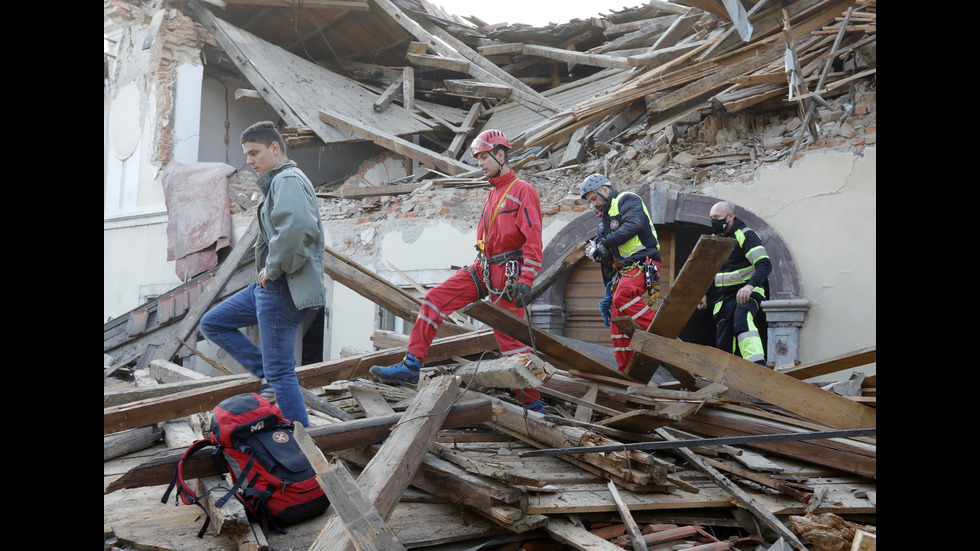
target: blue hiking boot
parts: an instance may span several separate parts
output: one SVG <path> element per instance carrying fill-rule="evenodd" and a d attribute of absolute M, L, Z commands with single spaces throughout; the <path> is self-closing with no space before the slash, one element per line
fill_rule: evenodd
<path fill-rule="evenodd" d="M 419 380 L 419 375 L 422 364 L 413 354 L 407 353 L 403 360 L 396 364 L 389 366 L 374 366 L 370 368 L 369 372 L 376 381 L 386 384 L 393 385 L 402 385 L 415 388 Z"/>
<path fill-rule="evenodd" d="M 537 400 L 531 402 L 525 403 L 525 405 L 528 410 L 533 411 L 540 413 L 545 413 L 544 407 L 541 401 Z"/>

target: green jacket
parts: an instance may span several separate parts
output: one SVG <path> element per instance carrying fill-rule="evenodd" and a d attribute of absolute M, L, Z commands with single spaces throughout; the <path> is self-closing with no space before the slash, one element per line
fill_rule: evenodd
<path fill-rule="evenodd" d="M 285 275 L 296 308 L 324 307 L 325 303 L 325 291 L 322 279 L 323 269 L 324 237 L 318 204 L 312 184 L 293 161 L 286 160 L 260 177 L 256 183 L 265 197 L 258 208 L 259 232 L 255 246 L 256 272 L 265 268 L 268 279 L 277 280 Z"/>

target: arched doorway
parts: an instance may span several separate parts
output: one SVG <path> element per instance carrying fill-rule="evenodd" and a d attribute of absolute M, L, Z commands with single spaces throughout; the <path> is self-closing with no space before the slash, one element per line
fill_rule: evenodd
<path fill-rule="evenodd" d="M 598 311 L 598 302 L 605 293 L 596 264 L 588 260 L 583 260 L 542 294 L 532 308 L 535 324 L 554 334 L 609 346 L 609 334 Z M 661 295 L 665 296 L 674 279 L 693 250 L 700 236 L 710 232 L 709 211 L 718 198 L 677 192 L 666 185 L 643 185 L 635 191 L 646 201 L 661 241 L 661 253 L 665 260 L 663 275 L 670 283 L 661 286 Z M 773 271 L 769 279 L 771 302 L 787 301 L 800 298 L 800 278 L 795 264 L 784 241 L 765 221 L 735 204 L 737 215 L 759 234 L 773 263 Z M 578 244 L 594 237 L 597 224 L 595 214 L 589 211 L 571 222 L 552 239 L 544 251 L 544 268 L 562 259 Z M 713 345 L 713 322 L 708 311 L 695 311 L 681 336 L 683 341 Z M 787 350 L 781 345 L 782 354 L 791 357 L 799 350 Z M 770 330 L 768 349 L 773 347 L 773 334 Z"/>

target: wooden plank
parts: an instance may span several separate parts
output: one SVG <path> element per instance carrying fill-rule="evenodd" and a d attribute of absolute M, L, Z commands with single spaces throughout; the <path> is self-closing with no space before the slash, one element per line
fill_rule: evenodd
<path fill-rule="evenodd" d="M 256 217 L 225 259 L 218 271 L 205 288 L 202 293 L 184 316 L 180 323 L 163 345 L 155 351 L 152 359 L 170 361 L 180 348 L 180 341 L 188 339 L 203 315 L 237 269 L 238 265 L 246 255 L 252 251 L 253 245 L 259 233 L 258 219 Z"/>
<path fill-rule="evenodd" d="M 320 110 L 319 115 L 321 120 L 351 133 L 360 138 L 369 140 L 385 148 L 413 159 L 446 173 L 453 175 L 474 171 L 473 167 L 447 157 L 443 156 L 375 127 L 370 127 L 357 120 L 334 111 L 326 111 Z"/>
<path fill-rule="evenodd" d="M 668 338 L 678 337 L 702 298 L 711 286 L 715 274 L 730 254 L 735 241 L 731 238 L 703 235 L 698 240 L 689 258 L 672 284 L 653 321 L 648 328 L 649 332 Z M 635 354 L 624 372 L 643 382 L 648 382 L 660 364 Z M 668 370 L 686 389 L 695 390 L 694 380 L 690 375 L 669 366 Z"/>
<path fill-rule="evenodd" d="M 532 301 L 538 297 L 543 293 L 556 281 L 575 268 L 579 262 L 585 258 L 585 242 L 575 244 L 561 260 L 553 263 L 539 275 L 535 278 L 532 288 Z"/>
<path fill-rule="evenodd" d="M 621 430 L 642 434 L 646 434 L 657 428 L 672 424 L 679 420 L 678 415 L 668 414 L 663 414 L 662 412 L 644 409 L 637 409 L 597 421 L 596 424 L 610 427 Z"/>
<path fill-rule="evenodd" d="M 421 307 L 421 301 L 377 275 L 328 247 L 325 247 L 324 272 L 334 280 L 344 285 L 365 298 L 386 309 L 394 315 L 412 324 L 416 321 L 418 312 Z M 458 326 L 451 318 L 441 325 L 437 335 L 442 336 L 455 335 L 467 332 L 467 328 Z"/>
<path fill-rule="evenodd" d="M 458 58 L 427 54 L 420 54 L 406 53 L 406 59 L 414 65 L 434 68 L 469 74 L 470 64 L 468 61 Z"/>
<path fill-rule="evenodd" d="M 494 44 L 478 47 L 477 50 L 482 56 L 488 56 L 506 54 L 516 54 L 521 52 L 523 45 L 522 43 L 503 43 L 501 44 Z"/>
<path fill-rule="evenodd" d="M 524 44 L 522 54 L 546 58 L 564 62 L 590 66 L 619 69 L 625 69 L 630 68 L 626 58 L 615 56 L 599 54 L 591 54 L 538 45 L 528 44 Z"/>
<path fill-rule="evenodd" d="M 593 410 L 587 403 L 577 405 L 574 416 L 573 418 L 578 421 L 587 422 L 591 421 Z M 592 384 L 587 392 L 582 397 L 583 400 L 587 402 L 594 402 L 598 394 L 598 384 Z"/>
<path fill-rule="evenodd" d="M 364 412 L 367 417 L 378 417 L 395 413 L 394 409 L 387 402 L 380 392 L 373 388 L 352 384 L 347 387 L 352 396 Z"/>
<path fill-rule="evenodd" d="M 844 354 L 822 361 L 785 369 L 776 369 L 781 373 L 801 380 L 837 372 L 856 367 L 876 363 L 876 345 Z"/>
<path fill-rule="evenodd" d="M 626 503 L 622 500 L 614 483 L 610 480 L 607 485 L 622 519 L 627 527 L 630 537 L 631 544 L 634 551 L 647 551 L 647 546 L 640 529 L 636 522 L 633 518 Z"/>
<path fill-rule="evenodd" d="M 392 102 L 397 94 L 401 92 L 403 85 L 403 80 L 399 80 L 392 83 L 373 104 L 373 110 L 379 113 L 383 112 Z"/>
<path fill-rule="evenodd" d="M 499 84 L 490 84 L 468 79 L 446 79 L 444 82 L 449 93 L 470 97 L 483 98 L 492 98 L 505 99 L 510 97 L 513 91 L 510 86 Z"/>
<path fill-rule="evenodd" d="M 631 379 L 628 375 L 621 373 L 618 369 L 587 353 L 582 351 L 546 332 L 533 328 L 533 343 L 538 353 L 547 355 L 555 363 L 593 373 Z M 527 322 L 502 308 L 487 301 L 479 301 L 459 311 L 530 346 L 532 342 Z"/>
<path fill-rule="evenodd" d="M 398 540 L 394 533 L 364 494 L 342 462 L 329 463 L 321 451 L 310 438 L 302 424 L 295 422 L 294 433 L 297 442 L 316 472 L 316 478 L 321 488 L 327 496 L 333 509 L 342 520 L 347 534 L 357 551 L 400 551 L 405 549 Z"/>
<path fill-rule="evenodd" d="M 518 354 L 497 359 L 483 360 L 462 365 L 455 370 L 454 374 L 467 382 L 466 386 L 474 385 L 483 388 L 538 388 L 547 381 L 556 370 L 555 368 L 534 354 Z"/>
<path fill-rule="evenodd" d="M 358 477 L 358 484 L 384 519 L 390 515 L 421 464 L 429 447 L 441 428 L 451 405 L 457 400 L 459 392 L 459 382 L 455 377 L 443 376 L 434 380 L 419 392 L 375 457 L 371 460 Z M 353 548 L 344 531 L 343 523 L 335 516 L 331 516 L 311 546 L 309 551 L 343 550 Z"/>
<path fill-rule="evenodd" d="M 406 65 L 403 69 L 402 83 L 403 108 L 410 110 L 414 109 L 418 106 L 415 100 L 415 77 L 414 68 Z"/>
<path fill-rule="evenodd" d="M 552 538 L 561 543 L 579 551 L 622 551 L 622 548 L 603 538 L 599 537 L 567 520 L 559 517 L 551 519 L 545 529 Z"/>
<path fill-rule="evenodd" d="M 705 40 L 667 47 L 627 57 L 627 64 L 631 67 L 642 67 L 659 66 L 667 62 L 704 45 L 708 42 Z"/>
<path fill-rule="evenodd" d="M 359 199 L 370 197 L 391 196 L 410 194 L 424 185 L 423 183 L 412 183 L 408 184 L 397 184 L 367 187 L 361 187 L 349 189 L 341 189 L 336 192 L 316 194 L 320 197 L 328 198 Z"/>
<path fill-rule="evenodd" d="M 468 133 L 474 126 L 479 117 L 484 112 L 483 103 L 477 100 L 470 108 L 461 125 L 446 152 L 447 155 L 458 159 L 462 147 L 465 143 Z"/>
<path fill-rule="evenodd" d="M 370 11 L 369 2 L 362 0 L 304 0 L 303 5 L 304 8 L 332 10 L 360 11 L 365 12 Z M 222 2 L 231 5 L 261 6 L 282 7 L 281 0 L 222 0 Z"/>
<path fill-rule="evenodd" d="M 629 346 L 639 353 L 727 386 L 732 389 L 785 409 L 803 417 L 839 429 L 876 427 L 876 410 L 756 364 L 716 348 L 683 342 L 641 331 L 635 332 Z"/>

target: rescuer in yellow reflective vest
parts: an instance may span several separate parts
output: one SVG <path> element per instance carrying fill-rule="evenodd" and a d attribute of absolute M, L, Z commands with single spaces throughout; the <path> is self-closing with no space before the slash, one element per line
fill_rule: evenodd
<path fill-rule="evenodd" d="M 630 337 L 609 321 L 611 317 L 630 316 L 646 329 L 657 313 L 642 299 L 650 287 L 659 283 L 661 259 L 656 232 L 645 203 L 637 194 L 614 190 L 608 178 L 600 174 L 592 174 L 580 184 L 580 195 L 596 208 L 600 220 L 596 238 L 591 240 L 586 252 L 588 257 L 603 265 L 603 278 L 606 285 L 606 298 L 600 301 L 600 310 L 610 331 L 614 354 L 620 371 L 625 371 L 634 351 L 629 347 Z"/>
<path fill-rule="evenodd" d="M 721 201 L 712 206 L 709 214 L 714 234 L 734 238 L 736 242 L 730 255 L 714 278 L 713 291 L 718 295 L 713 308 L 713 315 L 716 325 L 716 344 L 719 349 L 725 350 L 760 365 L 766 366 L 764 347 L 756 322 L 761 302 L 766 299 L 765 283 L 772 269 L 772 264 L 759 236 L 736 217 L 731 203 Z M 707 296 L 699 304 L 698 309 L 707 308 Z"/>

